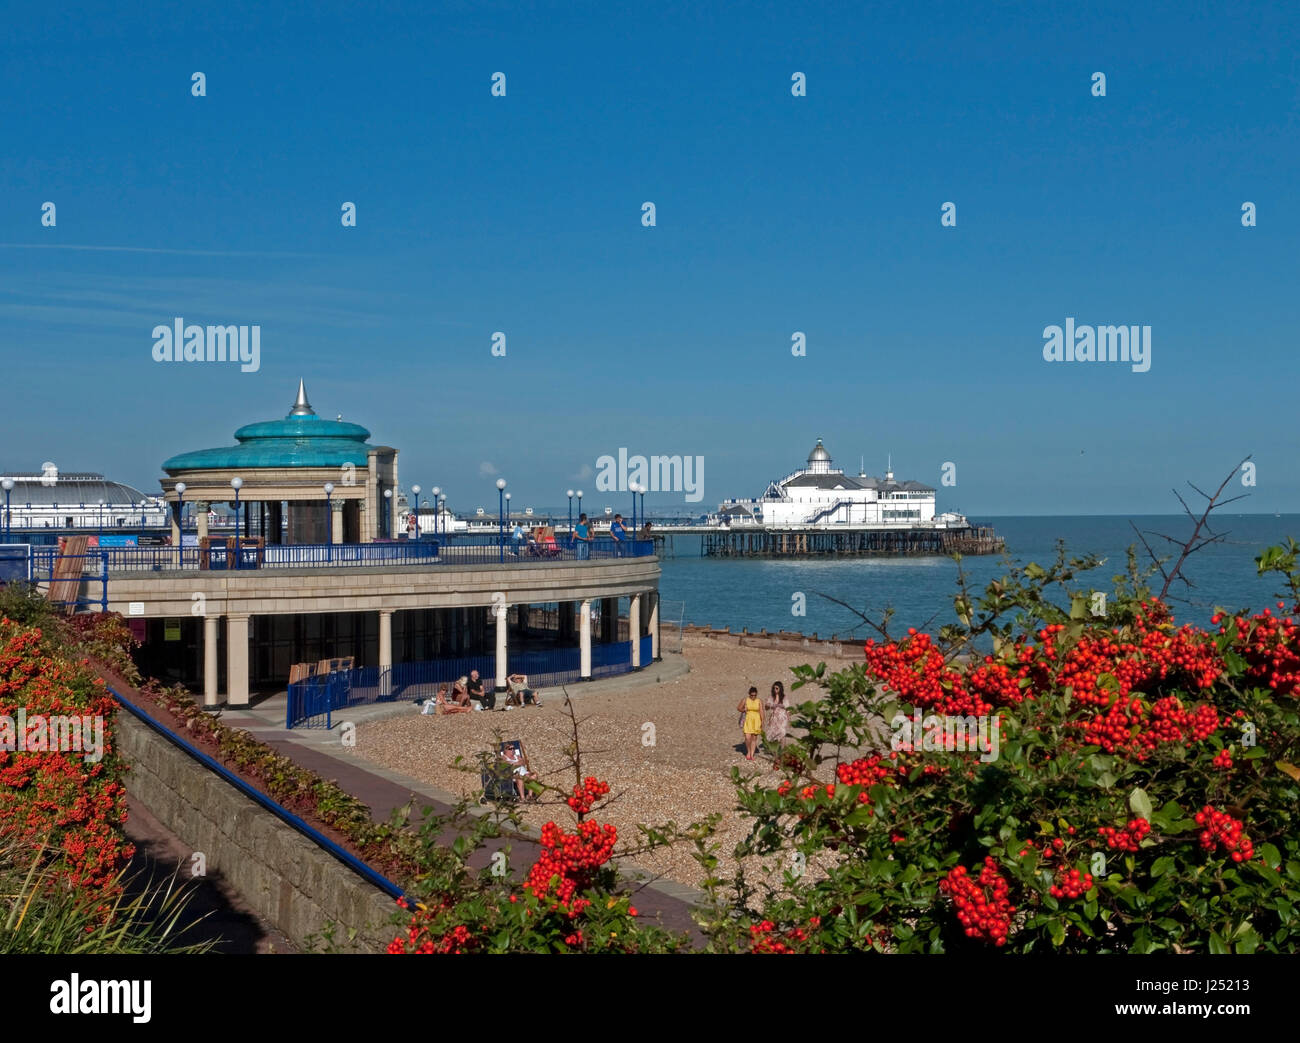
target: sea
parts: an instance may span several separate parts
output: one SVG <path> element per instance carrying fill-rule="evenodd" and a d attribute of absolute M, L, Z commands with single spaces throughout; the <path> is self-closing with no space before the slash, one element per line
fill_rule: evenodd
<path fill-rule="evenodd" d="M 662 619 L 757 631 L 797 631 L 809 635 L 856 639 L 875 635 L 853 610 L 878 620 L 885 609 L 892 606 L 891 635 L 912 626 L 928 630 L 956 621 L 953 603 L 961 568 L 973 593 L 1007 572 L 1003 555 L 965 556 L 960 564 L 946 557 L 777 559 L 701 557 L 699 536 L 677 535 L 664 547 L 660 587 Z M 1103 562 L 1081 586 L 1110 592 L 1114 575 L 1126 572 L 1128 548 L 1136 548 L 1140 566 L 1151 566 L 1151 558 L 1134 529 L 1140 530 L 1150 547 L 1163 558 L 1176 559 L 1180 544 L 1190 536 L 1195 525 L 1187 516 L 1090 516 L 980 517 L 979 524 L 991 524 L 1006 541 L 1006 556 L 1018 563 L 1051 564 L 1062 540 L 1070 558 L 1097 554 Z M 1262 609 L 1274 605 L 1285 584 L 1278 573 L 1259 577 L 1254 559 L 1266 547 L 1300 536 L 1300 515 L 1213 515 L 1209 521 L 1214 534 L 1224 537 L 1191 555 L 1182 570 L 1192 586 L 1176 580 L 1168 598 L 1177 619 L 1207 626 L 1215 607 Z M 1157 573 L 1148 583 L 1157 594 L 1164 579 Z"/>

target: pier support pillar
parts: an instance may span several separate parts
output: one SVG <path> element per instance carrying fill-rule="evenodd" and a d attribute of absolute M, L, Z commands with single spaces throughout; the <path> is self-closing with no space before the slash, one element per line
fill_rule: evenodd
<path fill-rule="evenodd" d="M 378 648 L 378 667 L 381 672 L 392 667 L 392 610 L 379 610 Z"/>
<path fill-rule="evenodd" d="M 648 628 L 651 639 L 651 656 L 653 661 L 658 661 L 660 657 L 660 640 L 659 629 L 660 625 L 659 596 L 658 591 L 653 591 L 648 594 L 649 602 L 649 624 Z"/>
<path fill-rule="evenodd" d="M 591 600 L 582 600 L 579 609 L 580 662 L 580 679 L 585 680 L 591 679 L 592 668 L 591 661 Z"/>
<path fill-rule="evenodd" d="M 496 648 L 495 663 L 495 687 L 497 692 L 505 691 L 507 685 L 507 679 L 508 669 L 507 665 L 508 607 L 504 602 L 498 602 L 494 607 Z"/>
<path fill-rule="evenodd" d="M 630 596 L 629 621 L 629 634 L 631 641 L 631 663 L 632 669 L 639 669 L 642 665 L 640 652 L 641 646 L 640 636 L 641 624 L 641 594 L 634 594 Z"/>
<path fill-rule="evenodd" d="M 227 617 L 227 706 L 249 706 L 250 699 L 249 686 L 249 615 L 233 615 Z"/>
<path fill-rule="evenodd" d="M 204 707 L 216 706 L 219 702 L 218 683 L 218 656 L 219 634 L 218 628 L 219 620 L 218 616 L 204 616 L 203 621 L 204 692 Z"/>

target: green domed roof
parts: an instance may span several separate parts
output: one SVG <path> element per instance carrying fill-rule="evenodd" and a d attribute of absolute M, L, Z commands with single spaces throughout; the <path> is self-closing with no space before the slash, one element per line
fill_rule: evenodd
<path fill-rule="evenodd" d="M 307 401 L 302 382 L 292 412 L 281 420 L 252 423 L 239 428 L 235 433 L 238 446 L 206 449 L 183 453 L 166 460 L 162 466 L 170 476 L 183 471 L 234 468 L 338 467 L 348 464 L 366 466 L 368 458 L 370 431 L 356 424 L 325 420 L 317 416 Z"/>

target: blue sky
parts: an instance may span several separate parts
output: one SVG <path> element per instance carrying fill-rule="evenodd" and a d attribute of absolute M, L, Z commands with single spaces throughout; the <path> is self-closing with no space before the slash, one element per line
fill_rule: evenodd
<path fill-rule="evenodd" d="M 704 509 L 795 469 L 818 436 L 850 471 L 885 469 L 938 486 L 945 461 L 958 468 L 939 505 L 977 515 L 1176 512 L 1171 486 L 1215 484 L 1249 453 L 1259 468 L 1246 510 L 1300 511 L 1294 425 L 1299 234 L 1300 11 L 1281 2 L 1241 11 L 1203 4 L 649 5 L 637 10 L 592 4 L 229 4 L 174 8 L 103 4 L 9 14 L 0 54 L 0 334 L 4 363 L 0 469 L 98 470 L 152 492 L 170 454 L 230 442 L 235 426 L 286 414 L 301 375 L 319 413 L 367 425 L 375 442 L 397 446 L 403 483 L 440 484 L 461 511 L 494 503 L 493 470 L 507 478 L 519 504 L 563 505 L 565 487 L 585 484 L 592 504 L 631 499 L 594 493 L 596 458 L 619 451 L 705 457 Z M 153 362 L 151 330 L 180 316 L 196 324 L 261 324 L 261 369 Z M 1043 329 L 1070 316 L 1080 324 L 1152 326 L 1152 367 L 1043 361 Z M 654 508 L 685 507 L 682 494 L 651 494 Z M 957 203 L 957 227 L 940 227 L 940 206 Z M 357 227 L 340 225 L 342 202 L 357 204 Z M 1244 201 L 1257 204 L 1258 227 L 1241 227 Z M 794 330 L 807 334 L 807 357 L 790 355 Z M 807 74 L 807 97 L 791 97 L 793 72 Z M 57 204 L 57 227 L 41 227 L 44 201 Z M 490 355 L 493 332 L 507 333 L 506 357 Z M 207 97 L 191 96 L 192 72 L 205 72 Z M 655 202 L 657 226 L 641 226 L 642 202 Z M 506 73 L 506 97 L 490 96 L 495 71 Z M 1106 97 L 1091 95 L 1093 72 L 1106 73 Z"/>

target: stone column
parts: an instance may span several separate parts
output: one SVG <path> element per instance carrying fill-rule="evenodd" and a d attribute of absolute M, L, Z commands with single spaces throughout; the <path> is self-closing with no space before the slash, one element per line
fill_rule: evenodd
<path fill-rule="evenodd" d="M 496 672 L 495 685 L 498 692 L 505 691 L 508 671 L 507 662 L 508 608 L 503 602 L 494 606 L 496 647 Z"/>
<path fill-rule="evenodd" d="M 392 610 L 384 610 L 380 609 L 378 614 L 379 618 L 378 639 L 378 663 L 380 691 L 383 696 L 391 695 L 392 689 Z M 384 679 L 387 671 L 387 681 Z"/>
<path fill-rule="evenodd" d="M 379 610 L 378 652 L 378 667 L 381 672 L 392 666 L 392 610 Z"/>
<path fill-rule="evenodd" d="M 629 621 L 629 632 L 631 640 L 631 665 L 634 670 L 642 667 L 641 658 L 640 626 L 641 608 L 641 594 L 634 594 L 630 596 Z"/>
<path fill-rule="evenodd" d="M 329 520 L 330 542 L 336 545 L 343 543 L 343 521 L 342 502 L 341 498 L 336 500 L 331 500 L 330 511 L 331 516 Z"/>
<path fill-rule="evenodd" d="M 219 702 L 218 683 L 218 657 L 219 635 L 218 629 L 219 619 L 216 615 L 208 616 L 203 617 L 204 684 L 204 706 L 216 706 Z"/>
<path fill-rule="evenodd" d="M 200 501 L 195 504 L 197 530 L 197 534 L 200 539 L 209 536 L 208 521 L 208 513 L 210 509 L 210 503 L 205 501 Z"/>
<path fill-rule="evenodd" d="M 227 615 L 227 705 L 233 707 L 248 706 L 250 701 L 249 684 L 249 665 L 248 646 L 250 617 L 246 615 Z"/>
<path fill-rule="evenodd" d="M 171 510 L 171 541 L 174 549 L 172 557 L 174 566 L 180 569 L 182 562 L 181 550 L 182 534 L 180 522 L 181 502 L 179 501 L 170 504 Z"/>
<path fill-rule="evenodd" d="M 651 640 L 652 659 L 657 662 L 660 658 L 660 644 L 659 629 L 660 625 L 659 610 L 659 596 L 658 591 L 653 591 L 648 594 L 650 611 L 649 620 L 649 632 Z"/>
<path fill-rule="evenodd" d="M 580 654 L 580 679 L 587 680 L 591 678 L 592 671 L 591 660 L 591 600 L 582 600 L 579 609 Z"/>

